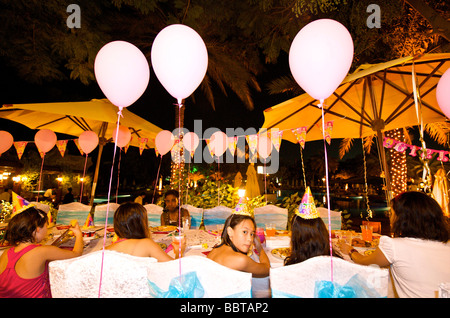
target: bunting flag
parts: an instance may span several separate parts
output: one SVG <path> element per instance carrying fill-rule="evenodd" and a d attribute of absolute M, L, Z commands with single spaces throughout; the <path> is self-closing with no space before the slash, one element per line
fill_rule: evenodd
<path fill-rule="evenodd" d="M 24 150 L 28 142 L 24 141 L 20 141 L 18 142 L 14 142 L 14 144 L 19 160 L 20 160 L 24 152 Z"/>
<path fill-rule="evenodd" d="M 279 152 L 280 148 L 283 131 L 275 130 L 271 130 L 270 134 L 270 138 L 276 150 Z"/>
<path fill-rule="evenodd" d="M 62 157 L 64 157 L 65 152 L 68 141 L 69 140 L 57 140 L 56 144 L 59 151 Z"/>
<path fill-rule="evenodd" d="M 54 225 L 54 220 L 50 210 L 49 211 L 47 214 L 48 220 L 48 225 L 49 227 Z"/>
<path fill-rule="evenodd" d="M 235 155 L 237 142 L 237 136 L 233 136 L 235 137 L 228 137 L 228 148 L 230 152 L 232 155 L 233 156 Z"/>
<path fill-rule="evenodd" d="M 253 153 L 255 153 L 257 148 L 258 140 L 258 135 L 256 134 L 252 134 L 254 135 L 247 135 L 246 138 L 247 142 L 249 146 L 250 151 Z"/>
<path fill-rule="evenodd" d="M 325 123 L 325 139 L 330 146 L 331 143 L 331 134 L 333 127 L 333 121 L 329 121 Z"/>
<path fill-rule="evenodd" d="M 81 154 L 82 155 L 84 155 L 84 153 L 79 144 L 78 139 L 74 139 L 73 141 L 74 141 L 77 147 Z"/>
<path fill-rule="evenodd" d="M 300 127 L 295 129 L 291 129 L 292 132 L 303 149 L 304 149 L 306 138 L 307 127 L 306 126 L 304 127 Z"/>
<path fill-rule="evenodd" d="M 14 192 L 12 192 L 12 199 L 13 211 L 12 216 L 23 211 L 24 210 L 28 207 L 30 206 L 34 206 L 35 205 L 30 205 L 30 202 L 29 202 Z"/>
<path fill-rule="evenodd" d="M 396 140 L 392 138 L 386 137 L 383 140 L 383 146 L 386 148 L 392 148 L 399 152 L 406 152 L 407 149 L 410 149 L 409 155 L 415 157 L 420 150 L 420 155 L 422 159 L 431 159 L 437 153 L 438 155 L 437 160 L 443 162 L 448 162 L 450 157 L 447 157 L 450 153 L 449 151 L 440 150 L 426 149 L 412 145 L 407 144 L 403 142 Z"/>
<path fill-rule="evenodd" d="M 211 156 L 212 157 L 214 158 L 214 153 L 213 149 L 211 149 L 210 143 L 210 139 L 205 139 L 207 146 Z"/>
<path fill-rule="evenodd" d="M 148 141 L 148 138 L 139 138 L 139 147 L 140 155 L 142 155 L 142 153 Z"/>
<path fill-rule="evenodd" d="M 133 138 L 133 137 L 132 135 L 129 142 L 124 148 L 124 153 L 126 154 Z"/>

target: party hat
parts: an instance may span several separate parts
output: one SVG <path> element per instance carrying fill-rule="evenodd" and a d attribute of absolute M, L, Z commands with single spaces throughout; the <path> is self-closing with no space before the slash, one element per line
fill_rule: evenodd
<path fill-rule="evenodd" d="M 91 214 L 89 213 L 86 220 L 84 226 L 83 224 L 82 229 L 87 229 L 91 227 L 94 227 L 94 224 Z"/>
<path fill-rule="evenodd" d="M 295 213 L 304 219 L 312 219 L 319 218 L 320 216 L 319 212 L 317 211 L 311 191 L 309 187 L 307 187 L 307 188 L 298 209 Z"/>
<path fill-rule="evenodd" d="M 50 210 L 47 214 L 48 220 L 48 225 L 50 226 L 54 225 L 54 219 Z"/>
<path fill-rule="evenodd" d="M 232 214 L 242 215 L 246 215 L 251 216 L 251 214 L 248 209 L 247 205 L 244 201 L 243 203 L 243 198 L 240 198 L 240 199 L 234 210 Z"/>
<path fill-rule="evenodd" d="M 13 211 L 12 216 L 13 216 L 21 212 L 27 208 L 35 205 L 33 204 L 32 204 L 14 192 L 12 192 L 12 199 Z"/>

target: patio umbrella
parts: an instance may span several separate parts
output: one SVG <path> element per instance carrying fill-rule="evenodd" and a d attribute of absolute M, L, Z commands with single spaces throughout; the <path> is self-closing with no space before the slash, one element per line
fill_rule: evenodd
<path fill-rule="evenodd" d="M 442 168 L 436 172 L 435 176 L 435 180 L 432 193 L 435 200 L 438 202 L 442 209 L 445 215 L 448 217 L 450 216 L 449 211 L 449 197 L 447 176 L 445 170 Z"/>
<path fill-rule="evenodd" d="M 85 131 L 91 130 L 97 133 L 100 137 L 99 150 L 93 182 L 91 200 L 92 207 L 95 194 L 95 189 L 98 178 L 99 167 L 104 141 L 109 142 L 113 142 L 112 137 L 118 118 L 118 108 L 106 99 L 94 99 L 89 101 L 22 104 L 5 104 L 0 110 L 0 118 L 11 120 L 22 124 L 32 129 L 49 129 L 56 132 L 74 136 L 78 136 Z M 154 140 L 156 136 L 162 129 L 129 111 L 126 107 L 122 111 L 123 118 L 120 118 L 120 124 L 129 128 L 133 136 L 130 145 L 139 147 L 139 138 L 148 138 L 145 148 L 155 148 Z"/>
<path fill-rule="evenodd" d="M 250 198 L 250 199 L 258 196 L 262 194 L 261 193 L 258 180 L 257 173 L 253 165 L 254 164 L 249 164 L 249 165 L 246 172 L 247 181 L 246 182 L 246 191 L 245 193 L 246 197 Z"/>
<path fill-rule="evenodd" d="M 390 189 L 390 177 L 388 173 L 384 152 L 383 141 L 383 132 L 393 129 L 429 123 L 446 121 L 447 119 L 440 109 L 436 100 L 435 89 L 440 78 L 450 65 L 450 54 L 427 54 L 415 57 L 410 56 L 379 64 L 368 64 L 362 65 L 353 73 L 348 75 L 332 96 L 325 100 L 324 107 L 324 121 L 333 123 L 331 138 L 360 138 L 375 134 L 376 133 L 382 168 L 385 173 L 388 193 Z M 323 139 L 321 122 L 322 118 L 322 110 L 317 107 L 318 102 L 306 93 L 264 110 L 265 121 L 262 129 L 278 129 L 283 131 L 283 139 L 296 143 L 297 139 L 291 130 L 300 127 L 307 127 L 306 141 L 310 141 Z M 416 88 L 419 103 L 415 103 L 414 85 Z M 415 74 L 415 86 L 413 82 L 413 74 Z"/>

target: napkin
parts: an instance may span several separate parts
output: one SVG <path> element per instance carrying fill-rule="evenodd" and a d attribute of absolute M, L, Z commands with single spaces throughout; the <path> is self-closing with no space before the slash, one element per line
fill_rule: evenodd
<path fill-rule="evenodd" d="M 288 236 L 275 236 L 267 237 L 266 235 L 266 247 L 270 248 L 289 247 L 290 245 L 290 237 Z"/>

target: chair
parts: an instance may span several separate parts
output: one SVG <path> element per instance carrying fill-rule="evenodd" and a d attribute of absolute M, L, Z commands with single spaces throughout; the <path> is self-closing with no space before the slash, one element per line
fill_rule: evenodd
<path fill-rule="evenodd" d="M 84 224 L 90 212 L 91 208 L 90 206 L 77 202 L 73 202 L 71 203 L 59 205 L 58 212 L 56 220 L 58 224 L 70 224 L 72 219 L 76 219 L 80 225 Z"/>
<path fill-rule="evenodd" d="M 147 269 L 153 263 L 157 262 L 156 258 L 143 257 L 139 257 L 108 250 L 101 250 L 74 258 L 49 262 L 49 273 L 52 296 L 55 298 L 99 298 L 100 274 L 103 260 L 103 268 L 100 295 L 101 298 L 146 298 L 150 297 L 147 281 Z"/>
<path fill-rule="evenodd" d="M 196 272 L 198 279 L 204 290 L 203 298 L 219 298 L 230 297 L 251 298 L 252 278 L 252 274 L 231 269 L 215 262 L 205 257 L 193 255 L 167 262 L 152 263 L 148 268 L 148 280 L 162 290 L 167 292 L 172 279 L 181 275 L 191 272 Z"/>
<path fill-rule="evenodd" d="M 336 211 L 330 210 L 331 222 L 331 230 L 341 230 L 342 223 L 341 218 L 341 211 Z M 317 207 L 317 210 L 320 214 L 320 216 L 323 221 L 328 229 L 328 209 L 323 207 Z"/>
<path fill-rule="evenodd" d="M 199 228 L 203 218 L 203 208 L 198 208 L 191 205 L 182 205 L 181 207 L 188 210 L 189 213 L 191 217 L 191 229 L 197 229 Z"/>
<path fill-rule="evenodd" d="M 204 225 L 206 230 L 215 230 L 217 229 L 217 225 L 224 225 L 226 219 L 231 215 L 233 211 L 231 208 L 224 206 L 218 206 L 213 208 L 207 209 L 205 209 L 203 215 L 203 219 Z"/>
<path fill-rule="evenodd" d="M 50 206 L 47 204 L 41 203 L 36 201 L 32 201 L 31 203 L 30 201 L 30 204 L 35 206 L 37 208 L 45 212 L 46 213 L 48 213 L 50 210 Z"/>
<path fill-rule="evenodd" d="M 331 256 L 317 256 L 296 264 L 270 269 L 270 280 L 272 292 L 272 297 L 277 298 L 293 297 L 310 298 L 314 298 L 315 294 L 315 283 L 321 281 L 331 281 Z M 347 284 L 351 278 L 357 274 L 364 279 L 366 284 L 372 288 L 372 291 L 377 291 L 374 294 L 380 297 L 387 297 L 388 293 L 388 286 L 389 270 L 380 268 L 376 266 L 367 266 L 359 265 L 333 256 L 333 282 L 342 285 Z"/>
<path fill-rule="evenodd" d="M 156 227 L 161 225 L 161 215 L 163 211 L 163 207 L 153 204 L 147 204 L 143 207 L 147 210 L 148 218 L 148 225 L 152 227 Z"/>
<path fill-rule="evenodd" d="M 108 204 L 101 204 L 103 205 L 99 205 L 95 206 L 94 219 L 94 224 L 97 225 L 104 225 L 106 220 L 106 213 L 108 208 Z M 114 213 L 120 205 L 116 203 L 109 203 L 109 207 L 107 225 L 109 226 L 113 226 Z"/>
<path fill-rule="evenodd" d="M 270 223 L 274 225 L 277 230 L 286 230 L 287 226 L 288 214 L 288 210 L 274 205 L 268 205 L 260 207 L 254 209 L 254 216 L 257 227 L 265 228 L 265 224 L 269 224 Z"/>

